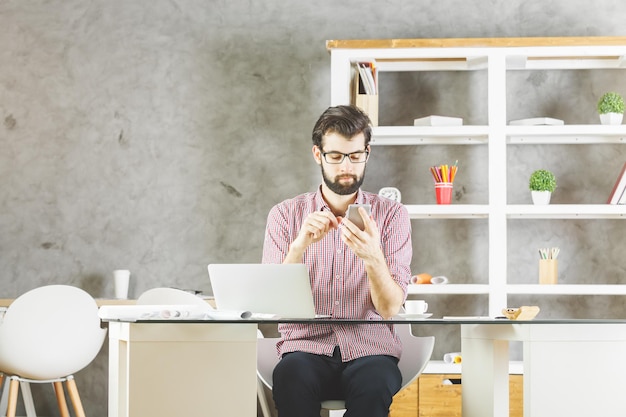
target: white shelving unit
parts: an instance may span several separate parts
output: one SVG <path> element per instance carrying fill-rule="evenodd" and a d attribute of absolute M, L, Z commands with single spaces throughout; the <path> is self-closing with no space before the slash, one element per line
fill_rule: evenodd
<path fill-rule="evenodd" d="M 590 125 L 514 126 L 507 125 L 507 73 L 518 70 L 626 69 L 626 37 L 588 37 L 584 38 L 512 38 L 490 39 L 420 39 L 327 41 L 327 47 L 331 56 L 331 105 L 349 104 L 351 100 L 351 83 L 353 62 L 375 60 L 378 72 L 394 71 L 487 71 L 487 125 L 440 126 L 378 126 L 373 129 L 372 146 L 413 145 L 417 146 L 440 145 L 487 146 L 489 196 L 487 205 L 451 205 L 447 206 L 406 204 L 411 219 L 488 219 L 489 256 L 488 265 L 488 284 L 468 284 L 436 286 L 411 286 L 410 292 L 422 294 L 486 294 L 489 298 L 489 315 L 499 315 L 502 307 L 507 305 L 507 295 L 515 294 L 579 295 L 583 294 L 626 295 L 626 285 L 513 285 L 507 282 L 507 222 L 519 219 L 626 219 L 626 206 L 599 204 L 554 204 L 546 206 L 507 204 L 507 178 L 500 173 L 507 172 L 507 150 L 508 145 L 587 144 L 626 144 L 626 125 L 614 126 Z"/>

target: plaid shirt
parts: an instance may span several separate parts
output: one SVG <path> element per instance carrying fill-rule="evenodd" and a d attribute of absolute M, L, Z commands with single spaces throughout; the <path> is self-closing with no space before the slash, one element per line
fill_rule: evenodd
<path fill-rule="evenodd" d="M 342 240 L 340 229 L 333 229 L 321 240 L 308 247 L 302 260 L 308 267 L 317 315 L 327 315 L 339 319 L 366 319 L 380 322 L 382 318 L 376 311 L 371 298 L 367 276 L 363 263 Z M 360 357 L 379 354 L 400 357 L 402 344 L 390 324 L 339 324 L 282 324 L 278 326 L 283 339 L 277 344 L 279 356 L 289 352 L 300 351 L 331 356 L 335 346 L 339 346 L 343 361 L 349 361 Z M 382 249 L 393 280 L 403 289 L 405 298 L 411 274 L 410 265 L 412 255 L 411 226 L 406 208 L 401 204 L 374 194 L 358 190 L 356 203 L 372 205 L 372 215 L 380 232 Z M 263 263 L 282 263 L 288 252 L 289 246 L 296 238 L 308 214 L 317 211 L 331 211 L 319 191 L 304 194 L 282 202 L 273 207 L 268 216 L 263 253 Z"/>

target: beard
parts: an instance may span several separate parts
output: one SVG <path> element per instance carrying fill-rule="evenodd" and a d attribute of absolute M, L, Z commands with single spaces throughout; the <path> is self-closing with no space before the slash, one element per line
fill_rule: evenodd
<path fill-rule="evenodd" d="M 350 195 L 356 193 L 361 186 L 364 180 L 365 172 L 363 174 L 360 178 L 355 175 L 351 174 L 346 174 L 339 176 L 335 177 L 334 180 L 328 177 L 322 164 L 321 169 L 324 182 L 330 190 L 339 195 Z M 339 179 L 340 178 L 344 179 L 348 177 L 352 178 L 353 181 L 347 184 L 342 184 Z"/>

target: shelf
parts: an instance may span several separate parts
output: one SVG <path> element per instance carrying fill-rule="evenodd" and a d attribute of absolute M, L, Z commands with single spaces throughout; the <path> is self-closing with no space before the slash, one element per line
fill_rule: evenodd
<path fill-rule="evenodd" d="M 576 285 L 558 284 L 554 285 L 526 284 L 510 284 L 505 287 L 508 294 L 525 295 L 532 295 L 536 294 L 541 295 L 626 295 L 626 285 L 606 284 L 602 285 Z M 408 289 L 408 295 L 459 294 L 490 294 L 490 289 L 489 285 L 477 284 L 447 284 L 443 285 L 421 284 L 409 284 Z"/>
<path fill-rule="evenodd" d="M 621 144 L 626 143 L 626 125 L 561 125 L 557 126 L 508 126 L 505 128 L 507 137 L 507 143 L 519 145 L 532 144 Z"/>
<path fill-rule="evenodd" d="M 445 363 L 443 360 L 430 360 L 427 364 L 423 372 L 425 374 L 461 374 L 462 370 L 462 364 Z M 523 361 L 509 361 L 509 374 L 523 374 Z"/>
<path fill-rule="evenodd" d="M 454 75 L 454 84 L 448 85 L 450 74 L 434 74 L 432 85 L 425 86 L 432 91 L 433 96 L 456 97 L 458 87 L 463 89 L 458 98 L 476 104 L 477 108 L 455 107 L 445 115 L 478 120 L 485 125 L 437 126 L 377 126 L 372 129 L 371 146 L 433 146 L 425 152 L 435 154 L 450 150 L 438 146 L 479 145 L 480 149 L 460 149 L 469 159 L 476 158 L 475 175 L 480 175 L 486 168 L 487 184 L 481 184 L 483 191 L 489 193 L 488 201 L 480 200 L 483 204 L 405 204 L 411 219 L 429 220 L 436 219 L 484 219 L 471 227 L 482 227 L 480 239 L 487 239 L 487 276 L 480 280 L 481 284 L 409 285 L 409 292 L 414 297 L 424 294 L 481 294 L 489 300 L 489 315 L 498 316 L 511 294 L 584 295 L 626 295 L 626 285 L 511 285 L 508 275 L 511 265 L 507 255 L 518 245 L 507 234 L 510 223 L 531 218 L 533 227 L 541 226 L 541 220 L 570 219 L 626 220 L 626 205 L 611 205 L 594 198 L 591 204 L 553 204 L 541 206 L 526 204 L 507 204 L 508 178 L 524 161 L 517 161 L 514 156 L 521 146 L 536 145 L 526 150 L 531 158 L 545 159 L 542 153 L 562 150 L 550 149 L 550 145 L 591 145 L 589 151 L 610 155 L 613 148 L 626 144 L 626 125 L 601 125 L 593 103 L 585 103 L 593 124 L 531 125 L 508 125 L 507 115 L 518 108 L 507 103 L 519 87 L 528 88 L 529 100 L 541 87 L 535 84 L 532 77 L 520 74 L 519 69 L 543 77 L 542 71 L 551 73 L 545 77 L 570 79 L 570 70 L 592 70 L 582 78 L 617 77 L 622 84 L 626 75 L 626 37 L 547 37 L 541 38 L 422 39 L 331 40 L 326 43 L 331 56 L 331 106 L 351 103 L 355 61 L 374 60 L 379 72 L 428 71 L 432 72 L 477 71 L 473 74 Z M 522 108 L 530 112 L 531 108 L 550 108 L 554 107 L 543 94 L 536 94 L 541 102 Z M 413 117 L 423 117 L 438 112 L 423 102 L 423 110 Z M 406 103 L 396 103 L 392 94 L 379 102 L 386 106 L 389 102 L 411 106 L 409 96 Z M 430 83 L 430 77 L 419 74 L 414 77 L 420 88 L 422 83 Z M 462 259 L 448 260 L 437 254 L 436 262 L 463 263 Z M 525 117 L 555 117 L 562 112 L 555 114 L 524 114 Z M 590 170 L 595 168 L 582 161 L 579 167 Z M 588 86 L 584 85 L 584 94 L 589 95 Z M 595 145 L 609 144 L 598 149 Z M 426 228 L 426 233 L 437 233 Z"/>
<path fill-rule="evenodd" d="M 510 219 L 626 219 L 626 205 L 598 204 L 562 204 L 534 205 L 509 205 L 505 207 L 506 217 Z M 465 219 L 488 218 L 491 212 L 495 212 L 495 209 L 485 205 L 452 204 L 448 205 L 426 204 L 428 205 L 405 205 L 411 219 Z"/>
<path fill-rule="evenodd" d="M 610 219 L 610 218 L 621 219 L 626 218 L 626 205 L 596 204 L 551 204 L 547 205 L 511 205 L 507 206 L 506 211 L 507 217 L 513 219 L 595 219 L 599 218 Z"/>
<path fill-rule="evenodd" d="M 616 285 L 612 284 L 598 285 L 569 285 L 565 284 L 547 285 L 542 285 L 538 284 L 534 285 L 529 284 L 525 285 L 507 285 L 507 292 L 510 294 L 514 294 L 523 295 L 521 294 L 533 295 L 537 294 L 542 295 L 626 295 L 626 285 Z"/>
<path fill-rule="evenodd" d="M 410 284 L 408 287 L 408 294 L 415 294 L 419 295 L 430 294 L 489 294 L 490 289 L 488 284 L 447 284 L 443 285 L 423 284 Z"/>
<path fill-rule="evenodd" d="M 372 139 L 370 144 L 374 146 L 397 145 L 475 145 L 486 144 L 488 140 L 488 126 L 471 126 L 384 126 L 374 127 L 372 133 Z"/>
<path fill-rule="evenodd" d="M 488 217 L 489 209 L 488 205 L 470 205 L 456 204 L 444 205 L 431 204 L 427 205 L 405 205 L 411 219 L 427 219 L 440 218 L 444 219 L 475 218 L 484 218 Z"/>

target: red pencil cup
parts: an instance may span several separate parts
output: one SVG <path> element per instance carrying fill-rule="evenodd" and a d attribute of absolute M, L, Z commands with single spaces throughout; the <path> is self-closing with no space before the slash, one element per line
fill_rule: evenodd
<path fill-rule="evenodd" d="M 452 183 L 446 183 L 442 182 L 440 183 L 435 183 L 435 187 L 436 197 L 437 204 L 451 204 L 453 185 Z"/>

